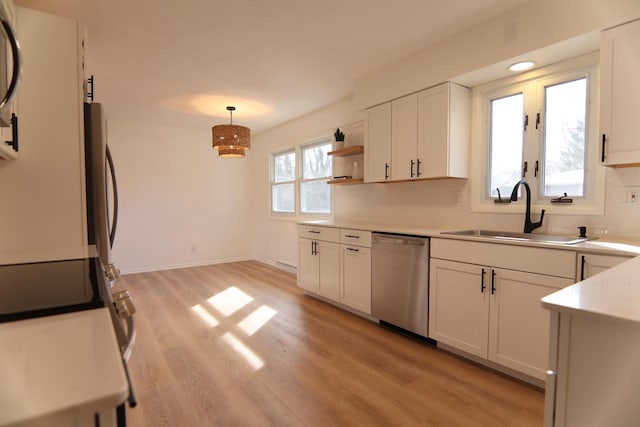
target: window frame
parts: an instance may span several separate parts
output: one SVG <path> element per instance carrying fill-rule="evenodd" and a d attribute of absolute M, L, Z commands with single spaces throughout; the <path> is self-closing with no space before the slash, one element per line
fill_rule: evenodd
<path fill-rule="evenodd" d="M 298 159 L 296 147 L 290 147 L 282 149 L 270 153 L 270 210 L 272 215 L 277 216 L 293 216 L 298 212 L 296 211 L 298 195 L 296 181 L 297 183 L 298 169 Z M 293 211 L 278 211 L 274 210 L 274 202 L 273 191 L 275 186 L 284 185 L 287 184 L 293 184 L 294 192 L 294 207 Z M 275 157 L 291 153 L 294 154 L 294 180 L 275 182 Z"/>
<path fill-rule="evenodd" d="M 298 186 L 300 195 L 299 200 L 298 207 L 300 215 L 309 216 L 309 215 L 330 216 L 333 212 L 333 194 L 332 187 L 329 185 L 330 196 L 329 194 L 330 200 L 329 212 L 313 212 L 303 211 L 302 200 L 303 196 L 302 191 L 303 184 L 307 183 L 322 182 L 326 182 L 332 179 L 333 175 L 334 167 L 333 157 L 328 156 L 331 168 L 330 175 L 314 178 L 304 178 L 304 159 L 305 151 L 310 150 L 316 147 L 329 144 L 331 146 L 333 142 L 331 137 L 323 137 L 299 145 L 299 151 L 300 155 L 299 182 Z M 331 147 L 328 152 L 332 151 Z"/>
<path fill-rule="evenodd" d="M 332 218 L 334 214 L 334 195 L 333 186 L 328 184 L 330 193 L 330 205 L 328 213 L 302 212 L 302 182 L 311 182 L 328 181 L 332 179 L 332 176 L 317 178 L 303 180 L 303 172 L 304 150 L 318 145 L 333 144 L 333 138 L 332 134 L 327 134 L 320 137 L 308 140 L 298 144 L 277 149 L 270 152 L 269 157 L 270 164 L 269 171 L 270 175 L 269 179 L 270 215 L 272 219 L 288 221 L 309 220 L 319 219 L 324 220 Z M 286 212 L 274 211 L 274 206 L 273 191 L 274 185 L 279 185 L 287 183 L 294 183 L 294 212 Z M 283 182 L 275 183 L 275 156 L 294 152 L 295 166 L 295 180 Z M 331 163 L 331 173 L 333 173 L 335 166 L 334 158 L 329 156 Z"/>
<path fill-rule="evenodd" d="M 603 215 L 604 209 L 606 170 L 597 160 L 598 143 L 597 138 L 598 123 L 597 106 L 599 102 L 598 83 L 598 52 L 571 59 L 526 73 L 502 79 L 474 87 L 472 91 L 472 103 L 473 107 L 471 156 L 482 161 L 471 163 L 471 212 L 520 213 L 524 202 L 520 197 L 517 203 L 503 204 L 494 203 L 494 198 L 489 198 L 490 172 L 490 100 L 518 92 L 515 88 L 527 86 L 525 96 L 525 112 L 529 114 L 529 128 L 534 132 L 524 132 L 524 160 L 534 159 L 534 164 L 529 163 L 529 172 L 526 178 L 532 190 L 532 205 L 541 208 L 552 214 L 585 215 Z M 540 159 L 540 168 L 543 172 L 543 128 L 535 131 L 535 114 L 539 111 L 544 118 L 543 104 L 540 95 L 544 88 L 554 84 L 576 80 L 586 76 L 588 91 L 587 96 L 585 134 L 585 165 L 584 198 L 574 198 L 573 204 L 550 204 L 551 197 L 542 197 L 542 178 L 534 178 L 532 173 L 536 159 Z"/>

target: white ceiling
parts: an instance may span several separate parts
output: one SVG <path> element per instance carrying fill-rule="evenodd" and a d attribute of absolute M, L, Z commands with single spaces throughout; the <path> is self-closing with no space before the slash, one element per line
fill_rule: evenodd
<path fill-rule="evenodd" d="M 76 19 L 88 29 L 88 63 L 90 72 L 96 76 L 96 100 L 104 103 L 110 118 L 157 122 L 186 127 L 205 128 L 229 120 L 225 105 L 235 105 L 234 122 L 251 127 L 253 134 L 352 95 L 355 81 L 365 74 L 521 4 L 528 0 L 231 0 L 186 0 L 174 1 L 140 0 L 15 0 L 16 5 Z M 197 112 L 193 100 L 198 95 L 199 105 L 210 112 Z"/>

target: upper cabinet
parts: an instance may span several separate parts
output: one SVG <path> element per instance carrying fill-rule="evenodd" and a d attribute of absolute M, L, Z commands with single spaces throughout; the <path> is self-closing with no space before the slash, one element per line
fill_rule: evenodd
<path fill-rule="evenodd" d="M 471 101 L 470 90 L 454 83 L 446 83 L 423 91 L 418 94 L 418 150 L 417 155 L 420 162 L 420 178 L 438 178 L 447 177 L 464 178 L 468 177 L 468 156 L 470 136 L 471 108 Z"/>
<path fill-rule="evenodd" d="M 637 115 L 640 110 L 640 75 L 638 71 L 638 62 L 640 58 L 640 19 L 602 32 L 600 57 L 601 65 L 600 111 L 601 139 L 601 160 L 606 166 L 640 165 L 640 122 Z"/>
<path fill-rule="evenodd" d="M 419 168 L 417 151 L 418 131 L 418 94 L 412 94 L 391 102 L 392 110 L 391 122 L 392 124 L 392 141 L 391 176 L 392 180 L 407 180 L 415 178 L 419 175 L 418 167 Z"/>
<path fill-rule="evenodd" d="M 403 181 L 408 180 L 452 177 L 467 178 L 470 119 L 470 90 L 454 83 L 444 83 L 435 87 L 397 99 L 365 111 L 365 182 Z"/>
<path fill-rule="evenodd" d="M 392 139 L 391 122 L 392 114 L 391 107 L 391 103 L 386 103 L 379 106 L 367 109 L 365 113 L 364 126 L 365 145 L 364 162 L 364 182 L 382 182 L 390 179 L 391 157 L 391 143 Z"/>

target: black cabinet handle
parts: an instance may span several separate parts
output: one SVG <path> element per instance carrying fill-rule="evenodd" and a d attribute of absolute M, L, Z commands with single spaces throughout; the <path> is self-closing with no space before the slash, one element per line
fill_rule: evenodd
<path fill-rule="evenodd" d="M 491 286 L 491 293 L 493 296 L 496 290 L 495 285 L 495 276 L 496 274 L 494 269 L 492 269 Z"/>
<path fill-rule="evenodd" d="M 416 176 L 419 177 L 421 176 L 420 167 L 421 163 L 420 159 L 417 159 L 417 169 Z"/>
<path fill-rule="evenodd" d="M 535 162 L 534 173 L 534 177 L 537 177 L 539 170 L 539 162 L 537 159 Z"/>
<path fill-rule="evenodd" d="M 320 234 L 320 231 L 310 230 L 308 230 L 308 233 L 319 234 Z"/>
<path fill-rule="evenodd" d="M 13 150 L 17 152 L 19 151 L 18 138 L 18 117 L 13 113 L 11 114 L 12 137 L 12 141 L 6 141 L 5 143 L 13 148 Z"/>
<path fill-rule="evenodd" d="M 410 162 L 410 177 L 413 178 L 414 176 L 414 165 L 415 163 L 413 159 L 411 159 Z"/>
<path fill-rule="evenodd" d="M 582 256 L 581 257 L 581 266 L 580 277 L 580 281 L 583 281 L 585 278 L 584 274 L 585 272 L 585 264 L 586 260 L 584 255 Z"/>
<path fill-rule="evenodd" d="M 606 135 L 604 134 L 602 134 L 602 145 L 601 158 L 601 162 L 604 163 L 606 158 L 605 153 Z"/>
<path fill-rule="evenodd" d="M 360 238 L 360 236 L 354 235 L 345 235 L 345 237 L 349 238 L 353 238 L 358 239 Z"/>
<path fill-rule="evenodd" d="M 385 163 L 385 179 L 386 181 L 389 177 L 388 172 L 389 167 L 388 163 Z"/>
<path fill-rule="evenodd" d="M 485 270 L 486 269 L 482 268 L 481 277 L 481 293 L 484 293 L 484 291 L 486 287 L 484 281 L 485 283 Z"/>
<path fill-rule="evenodd" d="M 353 252 L 359 252 L 359 249 L 347 247 L 346 249 Z"/>
<path fill-rule="evenodd" d="M 524 161 L 523 166 L 522 178 L 525 178 L 526 174 L 528 170 L 528 162 L 526 161 Z"/>

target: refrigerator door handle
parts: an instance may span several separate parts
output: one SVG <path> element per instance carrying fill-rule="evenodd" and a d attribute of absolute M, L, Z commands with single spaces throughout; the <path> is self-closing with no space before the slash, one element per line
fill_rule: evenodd
<path fill-rule="evenodd" d="M 118 209 L 119 205 L 118 198 L 117 179 L 116 178 L 114 165 L 111 153 L 108 145 L 106 145 L 106 153 L 107 163 L 109 167 L 110 174 L 112 183 L 113 197 L 113 216 L 112 223 L 109 229 L 109 237 L 110 247 L 112 248 L 114 243 L 117 226 L 118 216 Z"/>

